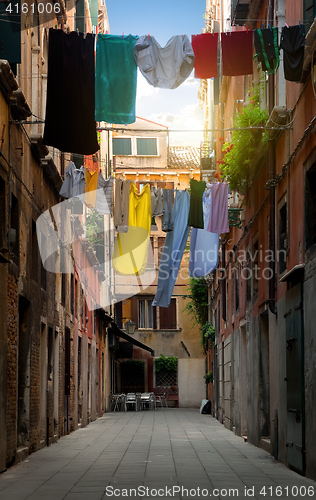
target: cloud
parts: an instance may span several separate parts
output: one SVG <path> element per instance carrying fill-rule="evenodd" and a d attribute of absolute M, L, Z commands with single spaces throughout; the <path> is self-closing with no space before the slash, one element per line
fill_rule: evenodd
<path fill-rule="evenodd" d="M 159 92 L 159 89 L 154 87 L 148 83 L 148 82 L 142 74 L 138 68 L 137 73 L 137 99 L 139 99 L 150 96 Z"/>
<path fill-rule="evenodd" d="M 188 78 L 184 81 L 182 85 L 187 86 L 194 86 L 199 87 L 200 80 L 199 82 L 199 80 L 194 78 L 195 77 L 190 77 Z"/>
<path fill-rule="evenodd" d="M 194 105 L 188 105 L 182 108 L 178 114 L 166 112 L 158 113 L 152 113 L 149 117 L 150 120 L 160 123 L 160 124 L 168 126 L 170 130 L 170 145 L 190 145 L 199 146 L 200 142 L 202 139 L 202 133 L 194 131 L 203 129 L 203 113 L 198 104 Z M 184 133 L 176 132 L 172 133 L 172 130 L 184 130 Z"/>

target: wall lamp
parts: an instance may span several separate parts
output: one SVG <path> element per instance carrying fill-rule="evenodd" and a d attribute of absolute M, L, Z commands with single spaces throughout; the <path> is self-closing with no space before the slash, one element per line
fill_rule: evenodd
<path fill-rule="evenodd" d="M 135 332 L 136 327 L 136 323 L 130 319 L 124 324 L 126 331 L 126 333 L 129 335 L 133 335 Z"/>

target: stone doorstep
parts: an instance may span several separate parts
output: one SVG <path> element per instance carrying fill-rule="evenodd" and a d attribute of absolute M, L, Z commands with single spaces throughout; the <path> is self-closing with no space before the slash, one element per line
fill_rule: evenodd
<path fill-rule="evenodd" d="M 259 443 L 259 447 L 269 453 L 271 453 L 271 439 L 269 438 L 261 438 Z"/>
<path fill-rule="evenodd" d="M 17 448 L 14 465 L 16 465 L 26 459 L 29 455 L 29 447 L 20 447 L 18 448 Z"/>

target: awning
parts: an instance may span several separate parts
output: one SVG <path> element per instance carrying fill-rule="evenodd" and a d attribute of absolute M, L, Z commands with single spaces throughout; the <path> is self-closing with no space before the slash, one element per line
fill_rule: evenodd
<path fill-rule="evenodd" d="M 111 327 L 117 337 L 123 338 L 132 344 L 151 353 L 152 356 L 155 356 L 154 350 L 137 340 L 132 337 L 120 329 L 118 327 L 115 322 L 111 322 Z"/>

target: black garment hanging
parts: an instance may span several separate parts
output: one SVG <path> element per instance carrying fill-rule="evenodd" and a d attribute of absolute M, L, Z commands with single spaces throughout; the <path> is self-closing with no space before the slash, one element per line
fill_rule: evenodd
<path fill-rule="evenodd" d="M 72 32 L 67 34 L 60 30 L 50 28 L 49 35 L 48 70 L 46 116 L 43 143 L 55 147 L 61 151 L 87 155 L 94 154 L 99 148 L 96 131 L 96 125 L 94 116 L 95 110 L 95 74 L 94 51 L 94 35 L 88 33 L 85 38 L 83 33 Z"/>
<path fill-rule="evenodd" d="M 203 202 L 202 204 L 203 194 L 206 187 L 206 181 L 199 181 L 194 179 L 190 179 L 190 188 L 191 192 L 190 199 L 190 203 L 188 219 L 188 226 L 193 226 L 191 227 L 197 228 L 204 229 Z"/>
<path fill-rule="evenodd" d="M 305 29 L 303 24 L 287 27 L 283 27 L 281 35 L 281 39 L 280 46 L 283 50 L 284 68 L 285 79 L 294 82 L 300 82 L 302 73 L 304 59 L 305 35 Z"/>
<path fill-rule="evenodd" d="M 257 57 L 259 62 L 261 62 L 262 66 L 262 70 L 272 74 L 276 72 L 279 66 L 279 59 L 278 36 L 278 30 L 277 26 L 272 28 L 254 30 L 254 41 L 255 49 L 256 53 L 254 57 Z"/>

